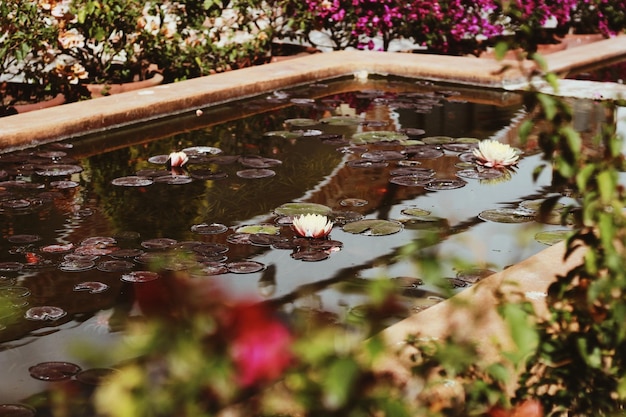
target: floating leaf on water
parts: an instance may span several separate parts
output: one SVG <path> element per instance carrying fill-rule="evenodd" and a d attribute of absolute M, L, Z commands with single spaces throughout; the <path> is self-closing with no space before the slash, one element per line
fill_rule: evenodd
<path fill-rule="evenodd" d="M 44 176 L 66 176 L 82 172 L 83 168 L 78 165 L 50 164 L 52 165 L 46 165 L 35 171 L 37 175 Z"/>
<path fill-rule="evenodd" d="M 447 179 L 441 179 L 437 180 L 430 181 L 427 185 L 426 183 L 425 189 L 429 191 L 434 191 L 449 190 L 461 188 L 468 184 L 464 180 Z"/>
<path fill-rule="evenodd" d="M 377 150 L 375 151 L 367 152 L 362 154 L 360 158 L 375 161 L 386 161 L 399 160 L 406 159 L 406 155 L 398 151 L 386 150 Z"/>
<path fill-rule="evenodd" d="M 115 179 L 111 181 L 112 184 L 117 186 L 134 187 L 141 187 L 148 186 L 153 184 L 153 180 L 147 177 L 135 176 L 127 176 L 125 177 L 120 177 Z"/>
<path fill-rule="evenodd" d="M 466 287 L 470 285 L 471 284 L 467 282 L 458 278 L 444 278 L 444 282 L 445 281 L 449 284 L 450 288 L 454 289 L 458 288 L 462 288 Z"/>
<path fill-rule="evenodd" d="M 431 145 L 441 145 L 450 143 L 454 142 L 454 138 L 447 136 L 429 136 L 431 137 L 427 137 L 420 139 L 425 143 Z"/>
<path fill-rule="evenodd" d="M 337 151 L 344 154 L 361 154 L 368 151 L 368 148 L 365 146 L 352 145 L 350 146 L 345 146 L 337 148 Z"/>
<path fill-rule="evenodd" d="M 155 238 L 153 239 L 149 239 L 141 242 L 141 246 L 147 249 L 154 250 L 159 250 L 166 249 L 176 244 L 178 241 L 170 238 Z"/>
<path fill-rule="evenodd" d="M 101 271 L 106 272 L 125 272 L 130 270 L 134 267 L 134 263 L 132 262 L 121 260 L 111 260 L 107 261 L 104 261 L 97 264 L 96 268 Z"/>
<path fill-rule="evenodd" d="M 423 230 L 444 229 L 448 228 L 449 224 L 447 219 L 441 217 L 429 215 L 423 215 L 419 216 L 415 216 L 408 219 L 401 221 L 406 229 L 417 230 Z"/>
<path fill-rule="evenodd" d="M 10 199 L 12 200 L 7 200 L 0 203 L 0 207 L 4 208 L 17 210 L 27 208 L 31 205 L 30 201 L 26 199 Z"/>
<path fill-rule="evenodd" d="M 51 188 L 62 189 L 67 189 L 74 188 L 79 186 L 79 183 L 74 181 L 54 181 L 50 183 Z"/>
<path fill-rule="evenodd" d="M 431 212 L 427 210 L 415 207 L 411 207 L 413 208 L 407 208 L 402 210 L 401 213 L 406 215 L 415 216 L 427 216 L 431 214 Z"/>
<path fill-rule="evenodd" d="M 396 165 L 400 167 L 416 167 L 422 164 L 422 162 L 413 160 L 401 160 L 396 162 Z"/>
<path fill-rule="evenodd" d="M 75 285 L 73 289 L 75 291 L 86 291 L 93 294 L 101 293 L 105 291 L 110 287 L 108 285 L 101 282 L 95 281 L 88 281 L 86 282 L 82 282 Z"/>
<path fill-rule="evenodd" d="M 79 365 L 67 362 L 42 362 L 29 368 L 29 372 L 32 378 L 47 381 L 57 381 L 69 379 L 82 370 Z"/>
<path fill-rule="evenodd" d="M 228 273 L 228 269 L 223 262 L 203 262 L 201 267 L 199 271 L 193 270 L 192 274 L 196 275 L 209 276 L 220 275 Z"/>
<path fill-rule="evenodd" d="M 315 129 L 308 129 L 306 130 L 293 130 L 292 133 L 297 134 L 298 134 L 298 137 L 308 137 L 321 136 L 323 133 L 323 131 Z"/>
<path fill-rule="evenodd" d="M 331 212 L 328 216 L 333 222 L 336 226 L 341 226 L 347 223 L 363 219 L 364 215 L 360 213 L 355 211 L 350 211 L 336 210 Z"/>
<path fill-rule="evenodd" d="M 461 153 L 470 151 L 478 147 L 479 146 L 475 143 L 463 143 L 453 142 L 455 143 L 442 144 L 443 149 L 453 152 Z"/>
<path fill-rule="evenodd" d="M 293 119 L 288 119 L 284 121 L 285 124 L 291 126 L 301 127 L 305 127 L 312 126 L 318 124 L 316 120 L 308 118 L 291 118 Z"/>
<path fill-rule="evenodd" d="M 0 417 L 35 417 L 36 413 L 36 409 L 26 405 L 22 404 L 0 404 Z"/>
<path fill-rule="evenodd" d="M 388 166 L 388 163 L 383 161 L 374 161 L 367 159 L 356 159 L 354 160 L 348 161 L 346 165 L 350 167 L 357 168 L 383 168 Z"/>
<path fill-rule="evenodd" d="M 0 300 L 14 300 L 26 297 L 30 295 L 31 293 L 29 289 L 25 287 L 11 286 L 2 286 L 0 289 Z"/>
<path fill-rule="evenodd" d="M 24 244 L 33 243 L 41 240 L 42 239 L 40 235 L 28 234 L 15 234 L 17 235 L 12 235 L 7 238 L 8 241 L 12 243 Z"/>
<path fill-rule="evenodd" d="M 216 155 L 222 153 L 222 150 L 216 147 L 202 146 L 195 146 L 193 147 L 189 147 L 182 150 L 184 152 L 189 156 L 200 155 Z"/>
<path fill-rule="evenodd" d="M 108 247 L 95 244 L 93 245 L 82 245 L 78 247 L 74 250 L 74 254 L 78 255 L 91 256 L 104 256 L 112 253 L 117 249 L 114 247 Z"/>
<path fill-rule="evenodd" d="M 115 245 L 118 241 L 114 238 L 109 236 L 93 236 L 95 237 L 90 237 L 83 240 L 80 243 L 81 246 L 90 246 L 97 245 L 103 247 Z"/>
<path fill-rule="evenodd" d="M 474 268 L 472 269 L 468 269 L 462 270 L 457 273 L 456 278 L 462 280 L 471 284 L 473 284 L 491 275 L 495 274 L 495 271 L 489 269 L 481 268 Z"/>
<path fill-rule="evenodd" d="M 390 171 L 390 176 L 412 176 L 419 177 L 424 179 L 431 178 L 435 176 L 435 171 L 429 168 L 413 167 L 400 167 L 402 168 L 397 168 Z"/>
<path fill-rule="evenodd" d="M 425 130 L 416 128 L 405 128 L 398 131 L 401 133 L 406 134 L 409 138 L 414 139 L 422 136 L 426 134 Z"/>
<path fill-rule="evenodd" d="M 348 198 L 340 201 L 340 205 L 342 206 L 353 207 L 360 207 L 364 206 L 368 204 L 368 201 L 363 199 L 353 198 Z"/>
<path fill-rule="evenodd" d="M 0 276 L 0 288 L 12 286 L 17 282 L 17 279 L 12 277 Z M 0 291 L 0 298 L 2 298 L 2 294 Z"/>
<path fill-rule="evenodd" d="M 547 245 L 553 245 L 568 238 L 572 234 L 572 230 L 565 229 L 563 230 L 555 230 L 545 231 L 537 233 L 534 237 L 537 242 Z"/>
<path fill-rule="evenodd" d="M 205 222 L 200 224 L 192 225 L 191 230 L 192 232 L 200 234 L 218 234 L 226 232 L 228 229 L 228 227 L 222 224 L 216 223 L 206 224 Z"/>
<path fill-rule="evenodd" d="M 266 132 L 262 135 L 268 137 L 280 137 L 286 139 L 295 139 L 300 137 L 302 135 L 286 130 L 283 131 L 272 131 Z"/>
<path fill-rule="evenodd" d="M 43 321 L 48 320 L 53 321 L 59 319 L 63 317 L 67 314 L 66 311 L 61 308 L 53 306 L 39 306 L 37 307 L 33 307 L 27 310 L 24 315 L 26 319 L 37 321 Z"/>
<path fill-rule="evenodd" d="M 441 157 L 445 155 L 444 151 L 435 147 L 422 145 L 423 146 L 412 146 L 405 149 L 404 152 L 407 156 L 411 158 L 424 159 L 436 159 Z"/>
<path fill-rule="evenodd" d="M 324 134 L 319 136 L 319 140 L 323 143 L 329 145 L 338 145 L 347 144 L 348 142 L 347 140 L 343 134 Z"/>
<path fill-rule="evenodd" d="M 23 268 L 23 264 L 19 262 L 0 262 L 0 272 L 15 272 L 19 271 Z"/>
<path fill-rule="evenodd" d="M 227 263 L 226 266 L 229 272 L 233 273 L 242 274 L 259 272 L 265 268 L 265 265 L 259 262 L 253 261 L 242 261 L 236 262 Z"/>
<path fill-rule="evenodd" d="M 353 126 L 361 124 L 364 120 L 362 118 L 349 116 L 332 116 L 321 119 L 320 122 L 321 123 L 337 126 Z"/>
<path fill-rule="evenodd" d="M 236 233 L 260 234 L 272 234 L 272 235 L 280 233 L 280 228 L 277 226 L 269 224 L 261 224 L 259 225 L 247 225 L 241 226 L 236 229 Z"/>
<path fill-rule="evenodd" d="M 423 178 L 418 176 L 408 175 L 402 176 L 392 176 L 389 181 L 390 183 L 403 186 L 424 186 L 431 182 L 431 178 Z"/>
<path fill-rule="evenodd" d="M 481 169 L 471 168 L 457 171 L 456 174 L 459 177 L 469 179 L 485 180 L 498 178 L 504 176 L 503 170 L 495 169 Z"/>
<path fill-rule="evenodd" d="M 333 210 L 329 207 L 321 204 L 313 203 L 303 203 L 294 202 L 290 203 L 286 203 L 280 206 L 274 210 L 274 213 L 278 215 L 291 216 L 296 216 L 306 214 L 315 214 L 326 215 Z"/>
<path fill-rule="evenodd" d="M 119 372 L 118 370 L 110 368 L 92 368 L 85 370 L 81 371 L 75 375 L 75 379 L 80 382 L 87 385 L 97 386 L 101 385 L 104 381 L 112 375 Z"/>
<path fill-rule="evenodd" d="M 252 245 L 266 247 L 270 246 L 278 239 L 277 235 L 272 234 L 260 233 L 256 233 L 254 234 L 250 234 L 249 240 Z"/>
<path fill-rule="evenodd" d="M 302 251 L 297 251 L 291 254 L 291 257 L 294 259 L 309 262 L 314 262 L 324 260 L 329 258 L 329 254 L 324 251 L 320 250 L 306 250 Z"/>
<path fill-rule="evenodd" d="M 250 239 L 250 234 L 246 233 L 233 233 L 226 238 L 227 242 L 233 244 L 240 244 L 247 245 L 251 244 Z"/>
<path fill-rule="evenodd" d="M 257 156 L 247 156 L 239 158 L 239 163 L 244 166 L 254 168 L 268 168 L 282 164 L 282 161 L 272 158 L 268 158 Z"/>
<path fill-rule="evenodd" d="M 89 270 L 95 267 L 95 262 L 91 260 L 65 260 L 59 264 L 58 268 L 63 271 L 68 272 L 81 272 Z"/>
<path fill-rule="evenodd" d="M 158 273 L 151 271 L 145 271 L 133 271 L 122 275 L 121 280 L 126 282 L 137 283 L 143 283 L 153 281 L 160 277 Z"/>
<path fill-rule="evenodd" d="M 154 164 L 160 165 L 164 165 L 169 158 L 169 155 L 162 154 L 164 155 L 158 155 L 152 156 L 148 158 L 148 162 Z"/>
<path fill-rule="evenodd" d="M 541 210 L 541 207 L 545 200 L 543 199 L 538 199 L 534 200 L 524 200 L 518 205 L 523 208 L 528 210 L 532 210 L 538 212 Z M 552 210 L 560 210 L 565 208 L 565 204 L 557 202 L 552 206 Z"/>
<path fill-rule="evenodd" d="M 315 100 L 310 98 L 299 98 L 295 97 L 288 100 L 292 103 L 298 105 L 311 105 L 315 103 Z"/>
<path fill-rule="evenodd" d="M 272 177 L 276 175 L 275 171 L 268 169 L 249 169 L 237 171 L 236 175 L 241 178 L 252 179 L 265 178 Z"/>
<path fill-rule="evenodd" d="M 363 144 L 381 142 L 388 142 L 392 141 L 397 142 L 405 142 L 410 138 L 405 134 L 400 132 L 392 131 L 373 131 L 371 132 L 365 132 L 357 133 L 352 136 L 352 142 L 356 144 Z"/>
<path fill-rule="evenodd" d="M 170 175 L 168 176 L 160 176 L 153 179 L 154 182 L 157 183 L 169 185 L 184 185 L 193 182 L 193 178 L 189 176 L 185 175 Z"/>
<path fill-rule="evenodd" d="M 400 222 L 388 220 L 370 219 L 365 219 L 347 223 L 342 227 L 343 231 L 354 234 L 362 234 L 368 236 L 380 236 L 393 234 L 402 230 L 404 226 Z"/>
<path fill-rule="evenodd" d="M 521 223 L 533 221 L 535 217 L 533 213 L 526 210 L 503 208 L 493 209 L 482 211 L 478 216 L 481 220 L 494 222 L 501 223 Z"/>

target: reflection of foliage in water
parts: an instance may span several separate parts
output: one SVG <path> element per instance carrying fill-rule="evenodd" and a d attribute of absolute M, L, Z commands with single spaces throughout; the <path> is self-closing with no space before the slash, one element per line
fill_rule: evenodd
<path fill-rule="evenodd" d="M 147 236 L 181 237 L 196 222 L 216 222 L 228 224 L 266 213 L 286 201 L 299 198 L 308 190 L 324 179 L 341 160 L 341 156 L 333 147 L 319 146 L 317 139 L 303 138 L 293 141 L 275 137 L 266 137 L 261 133 L 282 128 L 282 120 L 308 110 L 292 107 L 285 111 L 270 115 L 263 114 L 201 130 L 176 135 L 170 138 L 91 157 L 88 162 L 93 172 L 93 185 L 108 216 L 119 230 L 135 230 Z M 237 177 L 236 172 L 244 167 L 236 163 L 225 165 L 210 164 L 196 165 L 195 168 L 208 168 L 229 174 L 227 179 L 203 181 L 197 180 L 190 184 L 176 186 L 157 184 L 139 189 L 113 186 L 109 183 L 116 178 L 131 175 L 142 169 L 165 169 L 148 162 L 148 158 L 193 146 L 209 146 L 221 148 L 224 155 L 259 155 L 279 159 L 284 163 L 273 168 L 278 174 L 273 178 L 251 180 Z"/>

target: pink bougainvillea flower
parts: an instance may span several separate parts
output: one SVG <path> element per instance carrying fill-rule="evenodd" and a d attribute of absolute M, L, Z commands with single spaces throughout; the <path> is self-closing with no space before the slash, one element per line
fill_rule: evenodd
<path fill-rule="evenodd" d="M 266 307 L 260 304 L 242 304 L 234 307 L 232 311 L 232 322 L 230 328 L 233 333 L 230 352 L 238 373 L 237 380 L 242 387 L 250 387 L 260 383 L 273 381 L 280 377 L 288 366 L 292 363 L 293 356 L 291 349 L 293 338 L 287 326 L 281 321 Z"/>
<path fill-rule="evenodd" d="M 318 239 L 323 238 L 329 235 L 334 224 L 326 216 L 318 214 L 304 214 L 293 219 L 293 228 L 297 235 L 301 237 L 314 238 Z"/>
<path fill-rule="evenodd" d="M 517 164 L 519 156 L 516 150 L 512 147 L 510 145 L 501 143 L 495 140 L 485 140 L 480 142 L 478 148 L 473 150 L 473 154 L 477 159 L 477 163 L 484 166 L 492 168 L 505 168 Z"/>
<path fill-rule="evenodd" d="M 182 168 L 186 166 L 189 160 L 188 156 L 182 151 L 174 152 L 170 153 L 168 158 L 166 162 L 167 169 L 178 168 Z"/>

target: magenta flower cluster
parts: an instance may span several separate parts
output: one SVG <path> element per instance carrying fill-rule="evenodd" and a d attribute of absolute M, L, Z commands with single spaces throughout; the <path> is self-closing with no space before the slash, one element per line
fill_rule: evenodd
<path fill-rule="evenodd" d="M 529 36 L 545 27 L 555 27 L 562 33 L 587 25 L 586 32 L 592 29 L 607 36 L 623 31 L 624 21 L 616 21 L 615 16 L 623 16 L 626 12 L 626 1 L 599 0 L 409 0 L 305 0 L 307 15 L 314 20 L 313 28 L 326 31 L 337 49 L 352 47 L 363 49 L 375 49 L 374 39 L 382 39 L 382 49 L 386 50 L 394 39 L 409 39 L 417 45 L 423 46 L 434 52 L 457 54 L 476 53 L 488 45 L 487 41 L 508 33 L 524 33 Z"/>

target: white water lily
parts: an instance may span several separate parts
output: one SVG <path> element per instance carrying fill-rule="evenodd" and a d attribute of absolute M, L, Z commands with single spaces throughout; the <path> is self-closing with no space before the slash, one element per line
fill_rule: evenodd
<path fill-rule="evenodd" d="M 181 151 L 175 152 L 170 153 L 166 162 L 167 169 L 177 168 L 181 168 L 185 167 L 189 160 L 189 159 L 185 152 Z"/>
<path fill-rule="evenodd" d="M 519 156 L 517 152 L 514 148 L 507 144 L 502 143 L 495 140 L 484 140 L 479 143 L 478 148 L 473 150 L 473 155 L 477 158 L 477 162 L 481 165 L 492 168 L 503 168 L 517 164 Z"/>
<path fill-rule="evenodd" d="M 316 214 L 304 214 L 306 215 L 301 215 L 293 219 L 293 228 L 297 235 L 301 237 L 314 238 L 323 238 L 328 236 L 333 226 L 333 222 L 329 220 L 327 216 Z"/>

